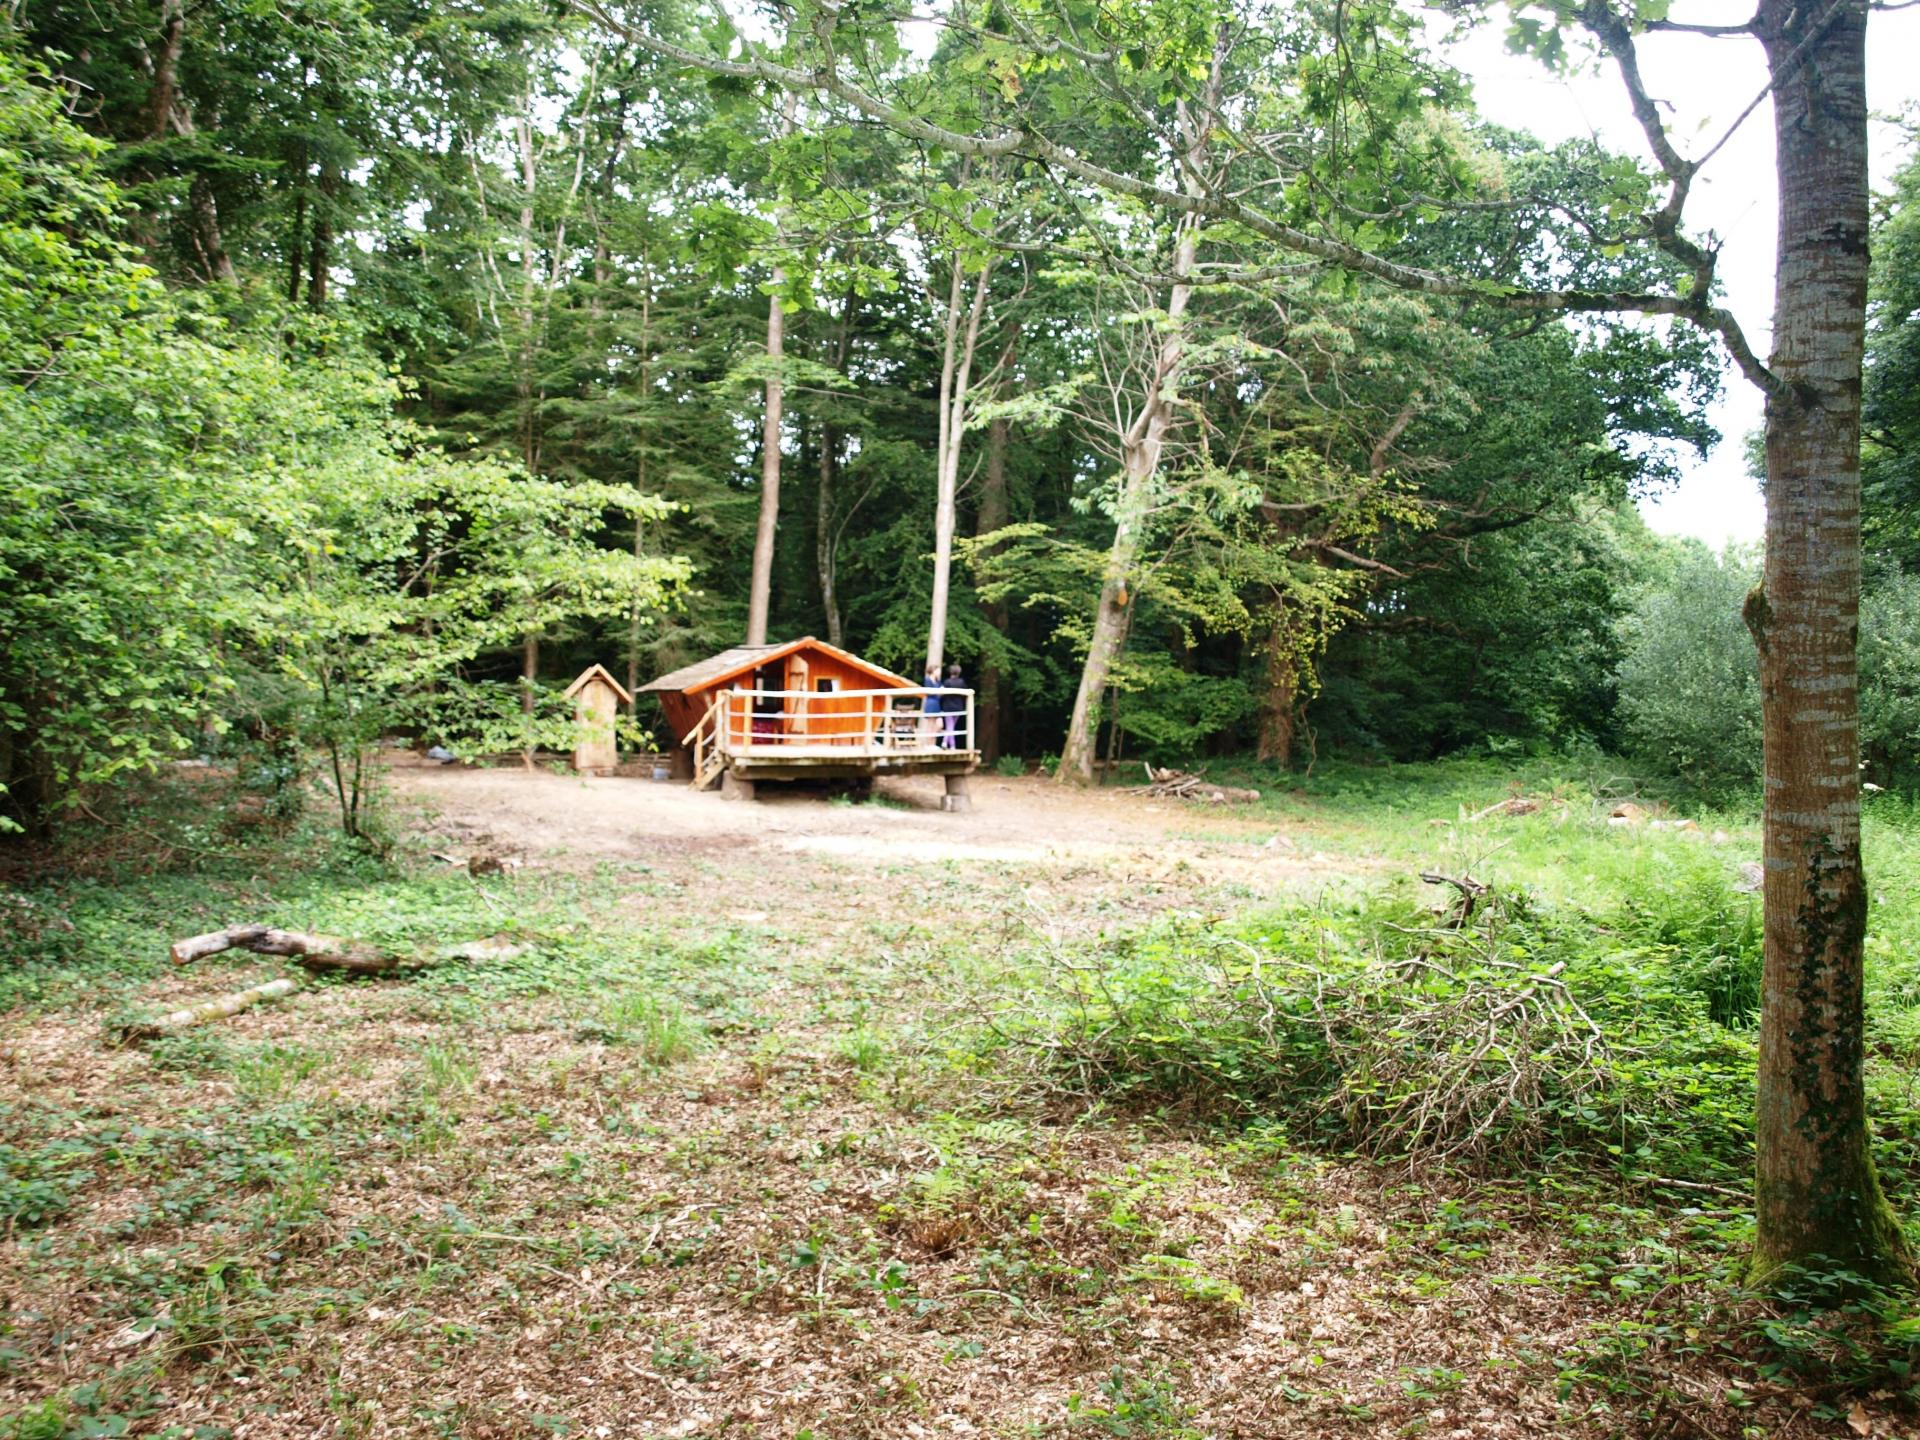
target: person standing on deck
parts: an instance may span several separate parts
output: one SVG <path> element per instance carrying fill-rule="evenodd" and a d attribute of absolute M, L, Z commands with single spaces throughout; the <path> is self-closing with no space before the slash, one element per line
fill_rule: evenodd
<path fill-rule="evenodd" d="M 943 746 L 950 749 L 969 749 L 971 737 L 964 734 L 967 703 L 967 697 L 963 692 L 970 688 L 959 661 L 950 662 L 944 682 L 944 689 L 940 698 L 944 722 Z"/>
<path fill-rule="evenodd" d="M 928 662 L 923 679 L 923 685 L 927 693 L 923 696 L 921 728 L 923 744 L 929 741 L 936 745 L 944 746 L 942 696 L 938 693 L 941 687 L 940 671 L 936 662 Z"/>

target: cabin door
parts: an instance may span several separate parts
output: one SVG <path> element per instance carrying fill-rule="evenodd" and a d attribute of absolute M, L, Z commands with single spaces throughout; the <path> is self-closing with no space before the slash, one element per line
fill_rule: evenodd
<path fill-rule="evenodd" d="M 810 689 L 809 680 L 809 665 L 803 655 L 796 654 L 788 658 L 785 689 L 801 696 L 790 705 L 791 728 L 795 734 L 806 735 L 809 729 L 810 703 L 807 693 Z"/>

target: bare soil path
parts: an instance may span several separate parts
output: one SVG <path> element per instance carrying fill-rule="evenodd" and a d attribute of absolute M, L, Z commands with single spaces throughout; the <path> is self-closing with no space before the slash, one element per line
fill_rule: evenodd
<path fill-rule="evenodd" d="M 1228 807 L 1153 801 L 1118 790 L 1076 791 L 1039 777 L 976 776 L 972 781 L 974 809 L 957 815 L 940 811 L 940 780 L 882 780 L 871 803 L 828 801 L 820 790 L 764 785 L 759 799 L 735 803 L 678 784 L 626 778 L 587 778 L 541 770 L 489 769 L 406 764 L 388 772 L 401 795 L 461 827 L 560 864 L 660 854 L 677 848 L 699 851 L 812 853 L 881 863 L 1006 862 L 1052 866 L 1163 855 L 1169 844 L 1185 845 L 1190 857 L 1221 861 L 1244 875 L 1297 876 L 1304 864 L 1298 844 L 1267 818 Z"/>

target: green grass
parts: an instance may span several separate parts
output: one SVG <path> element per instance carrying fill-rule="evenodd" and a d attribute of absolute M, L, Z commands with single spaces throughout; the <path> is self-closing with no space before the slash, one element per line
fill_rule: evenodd
<path fill-rule="evenodd" d="M 249 918 L 424 950 L 499 934 L 514 952 L 398 980 L 350 982 L 250 1020 L 99 1055 L 112 1081 L 84 1093 L 22 1086 L 0 1101 L 0 1223 L 18 1272 L 50 1295 L 85 1294 L 91 1363 L 7 1358 L 19 1318 L 0 1325 L 0 1376 L 34 1374 L 0 1434 L 165 1433 L 168 1396 L 212 1385 L 233 1414 L 320 1396 L 342 1433 L 410 1413 L 424 1434 L 507 1423 L 429 1396 L 537 1320 L 558 1375 L 606 1345 L 676 1387 L 727 1384 L 714 1336 L 753 1316 L 794 1314 L 830 1357 L 854 1334 L 875 1356 L 862 1391 L 905 1406 L 922 1383 L 879 1355 L 918 1336 L 945 1371 L 997 1350 L 1000 1326 L 1044 1327 L 1071 1359 L 1045 1433 L 1176 1437 L 1208 1432 L 1206 1345 L 1230 1345 L 1264 1298 L 1345 1276 L 1370 1248 L 1366 1300 L 1385 1325 L 1412 1305 L 1466 1328 L 1502 1289 L 1548 1288 L 1559 1301 L 1554 1345 L 1508 1362 L 1561 1395 L 1568 1430 L 1634 1434 L 1658 1423 L 1674 1369 L 1704 1365 L 1761 1398 L 1723 1404 L 1710 1433 L 1740 1434 L 1739 1409 L 1804 1383 L 1831 1429 L 1857 1394 L 1905 1394 L 1916 1324 L 1897 1296 L 1833 1300 L 1807 1275 L 1799 1299 L 1763 1305 L 1742 1292 L 1760 938 L 1757 898 L 1737 888 L 1760 843 L 1755 817 L 1637 788 L 1597 763 L 1541 760 L 1318 770 L 1304 782 L 1247 767 L 1215 773 L 1263 789 L 1253 815 L 1326 864 L 1279 889 L 1190 865 L 1165 882 L 1009 865 L 791 869 L 789 898 L 817 912 L 751 928 L 717 920 L 702 892 L 743 872 L 693 869 L 693 884 L 628 863 L 472 878 L 415 856 L 377 864 L 311 834 L 121 875 L 58 874 L 22 893 L 32 924 L 0 925 L 0 1034 L 95 1033 L 174 987 L 235 988 L 278 972 L 278 960 L 230 952 L 180 975 L 163 958 L 175 936 Z M 1880 1167 L 1902 1213 L 1920 1218 L 1920 925 L 1920 815 L 1884 794 L 1868 799 L 1870 1084 Z M 1485 1393 L 1476 1365 L 1424 1357 L 1386 1366 L 1368 1397 L 1294 1376 L 1275 1383 L 1305 1430 L 1377 1424 L 1395 1402 L 1426 1411 Z M 418 1361 L 415 1411 L 327 1382 L 333 1348 L 373 1329 Z M 1488 1014 L 1528 1013 L 1520 1104 L 1470 1054 Z M 1607 824 L 1615 791 L 1698 822 L 1690 831 Z M 1263 835 L 1196 811 L 1193 843 L 1244 856 Z M 1418 881 L 1423 868 L 1487 882 L 1495 895 L 1455 928 L 1456 892 Z M 1513 793 L 1545 801 L 1533 814 L 1467 818 Z M 1458 1110 L 1422 1119 L 1420 1098 L 1454 1087 Z M 879 1399 L 858 1433 L 899 1433 Z M 1599 1065 L 1582 1049 L 1589 1021 L 1606 1041 Z M 521 1417 L 561 1408 L 551 1396 L 511 1407 Z M 870 906 L 839 924 L 850 888 Z M 1139 1341 L 1169 1316 L 1171 1341 Z M 1222 1214 L 1247 1227 L 1221 1243 Z"/>
<path fill-rule="evenodd" d="M 701 1037 L 700 1029 L 681 1007 L 647 989 L 632 987 L 607 998 L 598 1009 L 595 1024 L 586 1031 L 619 1045 L 630 1047 L 648 1064 L 659 1068 L 686 1059 L 697 1050 Z"/>

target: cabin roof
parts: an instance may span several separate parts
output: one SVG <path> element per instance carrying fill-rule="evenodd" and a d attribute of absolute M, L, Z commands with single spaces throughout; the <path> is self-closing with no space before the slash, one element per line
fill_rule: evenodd
<path fill-rule="evenodd" d="M 708 658 L 660 676 L 640 687 L 642 693 L 676 692 L 689 693 L 710 689 L 731 679 L 803 648 L 823 651 L 873 676 L 884 687 L 908 687 L 913 683 L 904 677 L 812 636 L 808 636 L 782 644 L 732 647 Z"/>
<path fill-rule="evenodd" d="M 592 681 L 597 679 L 609 685 L 622 703 L 630 703 L 633 697 L 623 685 L 608 672 L 603 665 L 596 663 L 580 674 L 564 693 L 566 698 L 573 698 Z"/>

